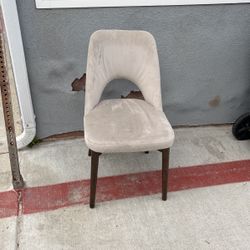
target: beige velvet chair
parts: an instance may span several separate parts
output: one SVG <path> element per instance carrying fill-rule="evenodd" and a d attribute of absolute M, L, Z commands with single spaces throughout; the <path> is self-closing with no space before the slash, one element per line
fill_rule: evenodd
<path fill-rule="evenodd" d="M 174 140 L 174 132 L 162 109 L 161 86 L 159 64 L 157 49 L 154 37 L 150 33 L 143 31 L 111 30 L 100 30 L 93 33 L 90 39 L 87 62 L 86 81 L 84 126 L 85 132 L 85 142 L 90 150 L 88 155 L 91 155 L 91 176 L 90 199 L 90 207 L 94 209 L 95 203 L 95 199 L 98 167 L 99 155 L 103 153 L 140 152 L 158 150 L 162 152 L 162 199 L 167 200 L 167 186 L 169 158 L 169 149 L 172 145 Z M 100 101 L 101 96 L 104 89 L 107 84 L 114 79 L 125 79 L 129 80 L 137 85 L 141 91 L 145 100 L 133 99 L 113 99 Z"/>

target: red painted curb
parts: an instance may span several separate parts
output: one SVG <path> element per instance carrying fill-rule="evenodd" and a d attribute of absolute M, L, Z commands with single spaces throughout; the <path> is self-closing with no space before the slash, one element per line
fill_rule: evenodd
<path fill-rule="evenodd" d="M 12 191 L 0 192 L 0 218 L 10 217 L 13 216 L 17 216 L 18 212 L 18 195 L 15 191 L 11 190 Z"/>
<path fill-rule="evenodd" d="M 169 174 L 169 191 L 176 191 L 189 189 L 237 182 L 250 181 L 250 160 L 246 161 L 242 161 L 216 164 L 170 169 Z M 76 204 L 88 204 L 89 200 L 89 180 L 84 180 L 67 183 L 58 184 L 50 186 L 29 188 L 23 191 L 23 210 L 24 214 L 46 211 L 69 206 Z M 148 172 L 108 177 L 102 177 L 98 179 L 97 190 L 97 202 L 107 201 L 127 198 L 155 194 L 161 192 L 161 171 L 152 171 Z"/>
<path fill-rule="evenodd" d="M 231 183 L 250 181 L 250 160 L 239 161 L 215 164 L 178 168 L 170 169 L 169 174 L 169 191 L 176 191 L 217 185 Z M 89 180 L 76 181 L 47 186 L 33 187 L 22 190 L 23 213 L 27 214 L 52 210 L 77 204 L 88 204 L 89 200 Z M 107 177 L 102 177 L 98 179 L 97 190 L 97 202 L 107 201 L 134 197 L 155 194 L 161 192 L 161 171 L 152 171 L 148 172 Z M 18 204 L 13 201 L 4 205 L 0 205 L 0 208 L 5 208 L 0 213 L 0 217 L 7 217 L 16 214 Z M 14 195 L 10 192 L 0 193 L 0 202 L 10 199 L 8 197 Z"/>

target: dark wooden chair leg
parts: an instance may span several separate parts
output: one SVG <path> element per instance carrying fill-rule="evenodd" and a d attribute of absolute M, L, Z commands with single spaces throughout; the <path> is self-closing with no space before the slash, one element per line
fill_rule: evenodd
<path fill-rule="evenodd" d="M 95 206 L 96 189 L 97 179 L 98 170 L 99 156 L 101 154 L 93 151 L 91 151 L 91 175 L 90 192 L 90 208 L 94 208 Z"/>
<path fill-rule="evenodd" d="M 169 155 L 170 149 L 169 148 L 161 150 L 162 154 L 162 200 L 167 200 L 168 183 L 168 178 L 169 162 Z"/>
<path fill-rule="evenodd" d="M 89 148 L 88 155 L 89 156 L 91 156 L 91 150 Z"/>

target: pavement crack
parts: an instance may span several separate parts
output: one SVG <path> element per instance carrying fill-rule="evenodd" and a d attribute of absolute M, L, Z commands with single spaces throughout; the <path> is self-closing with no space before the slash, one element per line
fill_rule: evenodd
<path fill-rule="evenodd" d="M 4 151 L 2 152 L 0 152 L 0 155 L 8 154 L 10 152 L 6 151 L 7 152 Z"/>
<path fill-rule="evenodd" d="M 22 192 L 23 191 L 19 190 L 17 192 L 16 190 L 18 197 L 17 201 L 18 203 L 17 219 L 16 228 L 16 248 L 15 248 L 16 250 L 20 249 L 20 235 L 22 230 L 23 224 L 23 205 Z"/>

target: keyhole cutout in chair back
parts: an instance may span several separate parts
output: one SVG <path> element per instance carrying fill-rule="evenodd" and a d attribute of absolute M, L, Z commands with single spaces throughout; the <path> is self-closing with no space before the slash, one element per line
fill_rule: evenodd
<path fill-rule="evenodd" d="M 144 98 L 138 87 L 135 84 L 128 80 L 122 79 L 115 79 L 117 80 L 113 80 L 106 85 L 100 100 L 114 99 L 127 98 Z"/>

